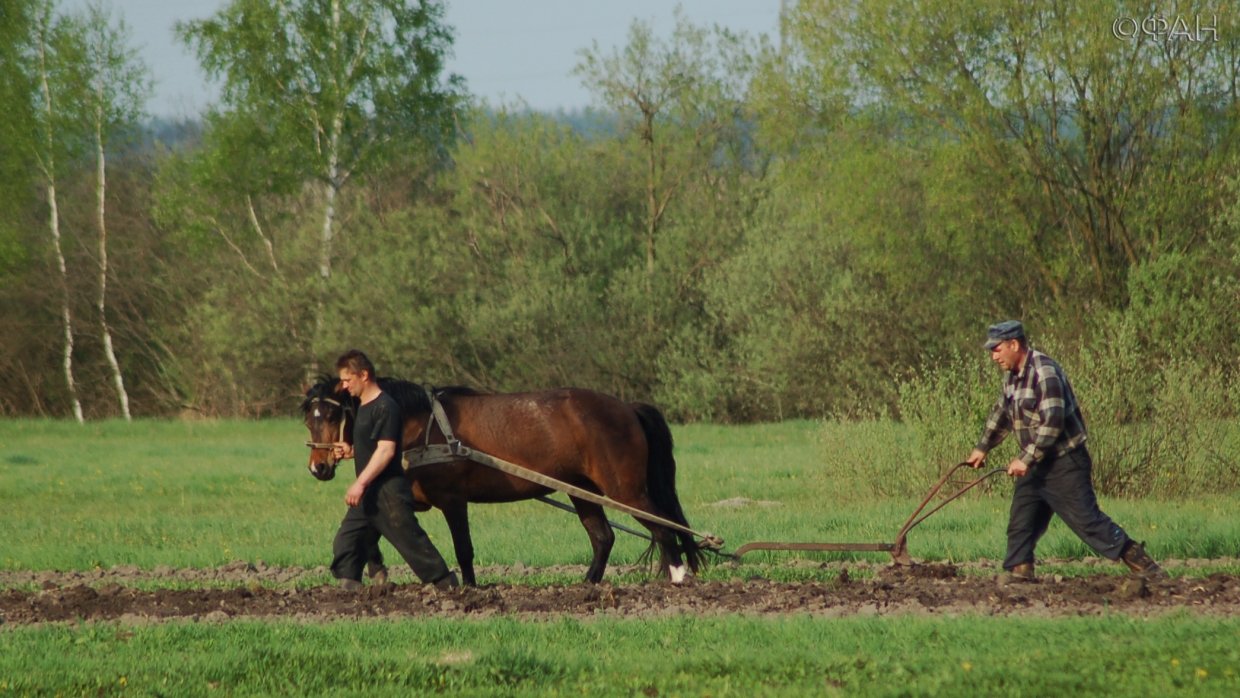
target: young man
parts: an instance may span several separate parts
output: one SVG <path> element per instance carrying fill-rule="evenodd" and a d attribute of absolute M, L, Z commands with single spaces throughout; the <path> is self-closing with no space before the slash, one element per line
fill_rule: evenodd
<path fill-rule="evenodd" d="M 1105 558 L 1123 561 L 1134 573 L 1153 579 L 1166 578 L 1166 574 L 1138 543 L 1134 541 L 1099 508 L 1091 480 L 1092 462 L 1086 447 L 1086 427 L 1070 384 L 1061 367 L 1049 357 L 1030 347 L 1021 322 L 1007 321 L 990 326 L 984 347 L 991 353 L 991 358 L 1005 373 L 1002 395 L 992 409 L 981 437 L 966 462 L 980 469 L 988 453 L 1010 433 L 1015 432 L 1021 453 L 1008 464 L 1007 473 L 1017 479 L 1010 512 L 1007 550 L 1003 565 L 1009 580 L 1034 580 L 1034 549 L 1055 513 L 1089 546 Z"/>
<path fill-rule="evenodd" d="M 377 385 L 373 363 L 359 350 L 350 350 L 337 359 L 336 367 L 342 388 L 360 402 L 353 424 L 353 446 L 341 441 L 335 445 L 338 458 L 355 458 L 357 478 L 346 492 L 345 501 L 349 507 L 337 533 L 333 545 L 332 572 L 346 590 L 360 590 L 362 569 L 368 557 L 368 549 L 379 534 L 389 541 L 422 581 L 444 588 L 458 586 L 456 578 L 416 520 L 411 490 L 400 463 L 403 423 L 399 405 Z"/>

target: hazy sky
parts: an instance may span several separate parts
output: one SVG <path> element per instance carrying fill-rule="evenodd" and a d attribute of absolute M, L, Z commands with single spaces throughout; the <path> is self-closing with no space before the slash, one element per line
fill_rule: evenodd
<path fill-rule="evenodd" d="M 668 0 L 454 0 L 447 3 L 446 22 L 455 29 L 454 58 L 448 63 L 450 71 L 464 76 L 471 92 L 494 103 L 524 100 L 531 108 L 547 110 L 588 106 L 590 96 L 571 73 L 578 60 L 577 52 L 597 41 L 604 50 L 624 46 L 628 30 L 635 18 L 650 22 L 660 36 L 670 35 L 676 3 Z M 175 21 L 208 17 L 225 4 L 224 0 L 102 0 L 128 23 L 134 40 L 156 83 L 149 109 L 153 115 L 172 117 L 196 115 L 217 96 L 216 87 L 207 83 L 192 55 L 173 38 L 172 27 Z M 683 0 L 679 4 L 693 24 L 708 26 L 715 24 L 751 34 L 776 34 L 780 0 Z M 67 10 L 86 6 L 88 0 L 64 0 Z"/>

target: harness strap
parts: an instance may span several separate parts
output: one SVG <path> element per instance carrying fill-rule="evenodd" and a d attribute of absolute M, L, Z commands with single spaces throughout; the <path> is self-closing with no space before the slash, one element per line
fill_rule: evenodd
<path fill-rule="evenodd" d="M 447 444 L 432 444 L 403 451 L 403 466 L 406 471 L 428 465 L 458 461 L 465 457 Z"/>
<path fill-rule="evenodd" d="M 427 389 L 426 393 L 431 405 L 431 416 L 426 429 L 424 431 L 424 446 L 429 447 L 432 429 L 432 425 L 437 424 L 448 445 L 461 443 L 454 437 L 450 422 L 440 402 L 431 390 Z"/>
<path fill-rule="evenodd" d="M 403 464 L 406 471 L 422 466 L 457 461 L 467 457 L 468 448 L 464 447 L 455 436 L 448 418 L 442 404 L 430 389 L 426 389 L 426 394 L 431 406 L 430 414 L 424 433 L 423 445 L 403 452 Z M 444 444 L 430 444 L 430 437 L 436 425 L 446 440 Z"/>

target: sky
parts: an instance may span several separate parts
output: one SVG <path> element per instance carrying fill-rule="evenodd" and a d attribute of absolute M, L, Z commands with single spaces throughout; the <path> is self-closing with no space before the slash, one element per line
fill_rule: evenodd
<path fill-rule="evenodd" d="M 589 48 L 596 41 L 605 54 L 624 45 L 633 20 L 648 21 L 658 36 L 670 36 L 677 4 L 670 0 L 448 0 L 445 21 L 455 29 L 454 56 L 448 63 L 448 71 L 465 77 L 469 91 L 494 105 L 523 103 L 540 111 L 571 110 L 591 105 L 589 93 L 571 73 L 581 49 Z M 180 118 L 195 117 L 218 97 L 218 87 L 208 83 L 192 54 L 173 37 L 174 22 L 209 17 L 226 3 L 222 0 L 102 0 L 129 26 L 133 42 L 152 73 L 155 89 L 148 108 L 152 116 Z M 682 0 L 679 4 L 689 21 L 700 26 L 718 25 L 753 35 L 776 35 L 780 0 Z M 69 11 L 85 7 L 88 0 L 65 0 L 62 6 Z"/>

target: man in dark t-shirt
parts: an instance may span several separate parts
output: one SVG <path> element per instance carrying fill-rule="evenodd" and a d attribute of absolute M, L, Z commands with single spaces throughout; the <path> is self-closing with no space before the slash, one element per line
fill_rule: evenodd
<path fill-rule="evenodd" d="M 400 465 L 400 446 L 402 442 L 403 421 L 399 405 L 392 397 L 382 392 L 375 380 L 374 367 L 365 354 L 357 350 L 351 350 L 340 357 L 336 365 L 342 388 L 360 402 L 353 426 L 353 444 L 336 443 L 337 455 L 342 458 L 354 457 L 357 477 L 346 493 L 345 500 L 349 507 L 334 540 L 332 570 L 342 587 L 351 590 L 360 590 L 362 570 L 367 558 L 367 546 L 377 533 L 388 540 L 422 581 L 444 588 L 457 585 L 457 579 L 417 521 L 410 486 Z"/>

